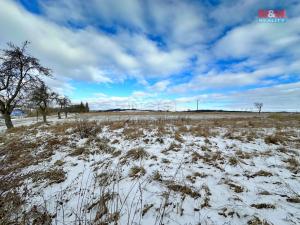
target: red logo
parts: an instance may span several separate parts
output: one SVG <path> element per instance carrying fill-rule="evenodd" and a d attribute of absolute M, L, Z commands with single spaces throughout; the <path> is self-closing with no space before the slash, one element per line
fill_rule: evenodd
<path fill-rule="evenodd" d="M 260 9 L 262 10 L 258 10 L 258 17 L 261 18 L 284 18 L 288 17 L 286 15 L 286 10 L 264 10 Z"/>

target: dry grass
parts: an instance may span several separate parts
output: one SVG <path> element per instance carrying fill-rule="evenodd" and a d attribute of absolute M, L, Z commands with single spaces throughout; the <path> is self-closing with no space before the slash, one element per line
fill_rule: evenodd
<path fill-rule="evenodd" d="M 197 193 L 199 192 L 193 190 L 192 188 L 185 185 L 176 184 L 171 182 L 171 183 L 166 186 L 171 190 L 175 192 L 179 192 L 183 195 L 187 195 L 193 198 L 197 198 L 201 197 L 200 193 Z"/>
<path fill-rule="evenodd" d="M 189 130 L 186 125 L 181 125 L 180 127 L 179 125 L 177 131 L 181 134 L 183 134 L 189 132 Z"/>
<path fill-rule="evenodd" d="M 249 177 L 253 178 L 258 176 L 262 176 L 267 177 L 273 176 L 273 174 L 267 171 L 261 170 L 259 170 L 259 171 L 249 176 Z"/>
<path fill-rule="evenodd" d="M 238 164 L 238 159 L 236 157 L 232 156 L 230 157 L 229 157 L 228 161 L 230 165 L 235 166 Z"/>
<path fill-rule="evenodd" d="M 287 121 L 291 121 L 300 122 L 300 115 L 299 113 L 287 114 L 278 113 L 274 113 L 270 115 L 269 114 L 269 118 L 271 118 L 271 119 L 283 122 Z"/>
<path fill-rule="evenodd" d="M 228 179 L 226 179 L 224 183 L 228 185 L 230 188 L 232 190 L 236 193 L 240 193 L 244 192 L 244 188 L 241 186 L 237 184 L 233 181 Z"/>
<path fill-rule="evenodd" d="M 80 138 L 88 138 L 92 136 L 94 137 L 101 132 L 102 129 L 100 125 L 95 121 L 90 121 L 80 120 L 75 123 L 75 127 L 72 131 L 80 136 Z"/>
<path fill-rule="evenodd" d="M 204 198 L 203 203 L 199 206 L 202 208 L 208 208 L 212 206 L 209 204 L 211 193 L 209 187 L 207 185 L 203 185 L 201 189 L 204 191 Z"/>
<path fill-rule="evenodd" d="M 231 139 L 235 139 L 242 140 L 242 137 L 238 134 L 237 136 L 236 132 L 237 132 L 235 128 L 230 127 L 223 136 L 223 138 Z"/>
<path fill-rule="evenodd" d="M 298 167 L 300 167 L 300 163 L 299 162 L 296 158 L 292 157 L 289 158 L 285 160 L 282 160 L 287 164 L 287 168 L 294 173 L 295 173 L 299 172 L 300 168 Z"/>
<path fill-rule="evenodd" d="M 197 177 L 204 178 L 208 176 L 207 174 L 203 173 L 196 172 L 191 175 L 187 175 L 186 178 L 190 181 L 192 182 L 190 183 L 195 183 L 197 179 Z"/>
<path fill-rule="evenodd" d="M 233 218 L 235 215 L 239 218 L 241 218 L 241 215 L 237 212 L 233 210 L 226 208 L 228 207 L 224 207 L 217 213 L 220 215 L 221 215 L 226 218 L 229 217 Z"/>
<path fill-rule="evenodd" d="M 120 212 L 116 209 L 111 209 L 113 208 L 109 207 L 109 203 L 115 198 L 115 194 L 113 193 L 105 192 L 107 193 L 102 193 L 102 194 L 98 200 L 94 202 L 89 206 L 87 208 L 88 211 L 91 211 L 92 209 L 96 209 L 96 214 L 93 220 L 93 224 L 117 224 L 117 222 L 120 218 Z"/>
<path fill-rule="evenodd" d="M 22 125 L 23 126 L 14 127 L 6 131 L 7 134 L 12 134 L 21 133 L 19 134 L 26 132 L 27 130 L 32 128 L 32 126 L 28 127 L 30 126 L 26 126 Z"/>
<path fill-rule="evenodd" d="M 53 164 L 56 166 L 62 166 L 66 163 L 62 160 L 58 160 Z"/>
<path fill-rule="evenodd" d="M 64 135 L 70 131 L 72 130 L 73 131 L 76 126 L 76 122 L 64 122 L 62 123 L 57 123 L 53 126 L 50 126 L 46 128 L 43 128 L 48 131 L 49 131 L 58 135 Z"/>
<path fill-rule="evenodd" d="M 0 176 L 5 176 L 11 173 L 17 174 L 19 172 L 24 168 L 43 162 L 50 159 L 54 153 L 54 149 L 49 147 L 47 140 L 43 142 L 47 143 L 45 144 L 39 140 L 34 140 L 30 141 L 21 139 L 19 135 L 18 138 L 9 138 L 4 144 L 0 146 L 0 156 L 3 157 L 1 161 L 2 167 L 0 171 Z M 29 131 L 27 136 L 31 135 Z M 44 145 L 44 148 L 41 147 Z"/>
<path fill-rule="evenodd" d="M 164 158 L 160 161 L 163 163 L 167 164 L 171 163 L 171 161 L 165 158 Z"/>
<path fill-rule="evenodd" d="M 288 197 L 286 200 L 287 202 L 294 203 L 300 203 L 300 197 Z"/>
<path fill-rule="evenodd" d="M 114 154 L 116 153 L 116 149 L 113 147 L 109 145 L 109 141 L 110 140 L 101 138 L 97 138 L 95 139 L 95 143 L 96 149 L 94 153 L 93 151 L 93 154 L 97 153 L 101 153 Z"/>
<path fill-rule="evenodd" d="M 270 224 L 265 220 L 262 220 L 255 216 L 253 217 L 255 218 L 253 218 L 246 223 L 249 225 L 272 225 Z"/>
<path fill-rule="evenodd" d="M 146 171 L 144 167 L 135 166 L 130 169 L 129 177 L 135 178 L 143 176 L 146 174 Z"/>
<path fill-rule="evenodd" d="M 127 152 L 125 156 L 124 156 L 121 158 L 127 159 L 140 160 L 149 156 L 149 153 L 147 151 L 140 147 L 141 148 L 138 148 L 132 149 Z"/>
<path fill-rule="evenodd" d="M 112 154 L 112 157 L 117 157 L 121 155 L 123 153 L 119 150 L 115 150 Z"/>
<path fill-rule="evenodd" d="M 244 159 L 248 159 L 252 158 L 252 155 L 250 153 L 242 151 L 243 150 L 237 150 L 235 153 L 238 158 Z"/>
<path fill-rule="evenodd" d="M 162 177 L 160 173 L 158 172 L 160 171 L 155 171 L 152 176 L 152 179 L 156 181 L 162 181 Z"/>
<path fill-rule="evenodd" d="M 275 209 L 275 205 L 271 204 L 263 203 L 259 203 L 261 204 L 251 204 L 251 208 L 252 207 L 259 209 Z"/>
<path fill-rule="evenodd" d="M 0 224 L 5 225 L 14 224 L 14 220 L 15 221 L 19 219 L 13 219 L 13 217 L 21 217 L 21 213 L 20 213 L 22 206 L 25 202 L 24 201 L 20 195 L 17 190 L 11 190 L 11 191 L 4 193 L 0 195 Z"/>
<path fill-rule="evenodd" d="M 124 128 L 126 124 L 126 122 L 122 121 L 114 121 L 116 122 L 111 122 L 106 124 L 108 125 L 110 130 L 115 131 L 113 130 L 118 130 Z"/>
<path fill-rule="evenodd" d="M 31 177 L 33 181 L 34 182 L 47 181 L 47 184 L 50 185 L 56 183 L 60 183 L 66 180 L 66 174 L 62 168 L 59 169 L 55 168 L 57 169 L 53 169 L 46 171 L 37 171 L 32 173 Z"/>
<path fill-rule="evenodd" d="M 2 225 L 23 224 L 46 225 L 51 225 L 52 219 L 53 216 L 47 212 L 44 207 L 42 207 L 35 205 L 26 211 L 23 206 L 27 203 L 24 199 L 26 193 L 23 193 L 22 197 L 15 189 L 0 195 L 0 224 Z"/>
<path fill-rule="evenodd" d="M 216 135 L 214 131 L 217 126 L 232 132 L 225 136 L 229 138 L 250 141 L 261 137 L 263 128 L 271 128 L 278 127 L 277 131 L 272 135 L 266 137 L 265 142 L 269 144 L 284 144 L 286 147 L 279 147 L 275 153 L 284 157 L 290 156 L 296 148 L 298 137 L 285 127 L 300 127 L 300 122 L 298 116 L 292 117 L 286 116 L 277 118 L 273 116 L 263 119 L 259 118 L 247 119 L 243 118 L 231 119 L 215 119 L 199 121 L 189 120 L 161 120 L 156 122 L 150 121 L 103 122 L 103 123 L 80 121 L 79 125 L 75 123 L 67 123 L 43 126 L 38 125 L 27 127 L 19 127 L 11 130 L 0 136 L 0 154 L 1 158 L 0 189 L 6 191 L 5 194 L 0 195 L 0 224 L 10 224 L 5 222 L 11 222 L 7 216 L 10 211 L 17 212 L 25 203 L 21 193 L 13 192 L 31 177 L 33 181 L 37 183 L 41 181 L 49 185 L 62 182 L 67 178 L 63 168 L 65 160 L 57 160 L 50 170 L 39 171 L 21 176 L 17 175 L 13 178 L 6 175 L 11 174 L 17 174 L 25 168 L 50 160 L 57 150 L 70 151 L 72 156 L 109 153 L 114 157 L 119 157 L 122 152 L 113 148 L 108 144 L 119 142 L 100 139 L 102 127 L 107 126 L 112 130 L 117 130 L 125 127 L 123 135 L 128 142 L 142 138 L 151 144 L 155 141 L 165 145 L 164 134 L 176 139 L 164 152 L 182 150 L 182 144 L 175 144 L 184 142 L 183 134 L 198 136 L 201 141 L 206 137 L 206 144 L 202 146 L 197 143 L 186 145 L 192 149 L 192 162 L 199 162 L 193 166 L 201 168 L 203 162 L 216 168 L 228 160 L 229 164 L 234 166 L 240 163 L 248 164 L 251 160 L 241 160 L 255 157 L 270 156 L 272 151 L 248 153 L 238 149 L 232 157 L 224 157 L 223 153 L 216 150 L 214 141 L 210 141 L 209 137 Z M 196 199 L 202 196 L 201 200 L 197 201 L 197 211 L 210 206 L 210 189 L 204 187 L 199 191 L 195 190 L 191 185 L 197 181 L 203 181 L 207 174 L 199 173 L 194 173 L 186 177 L 188 185 L 171 181 L 167 182 L 163 180 L 162 175 L 159 171 L 155 171 L 150 178 L 166 186 L 169 190 L 185 196 L 189 196 Z M 96 210 L 97 214 L 94 222 L 100 224 L 113 223 L 119 220 L 120 214 L 107 212 L 105 221 L 102 214 L 106 208 L 98 200 L 91 209 Z M 149 157 L 148 151 L 141 148 L 128 150 L 120 159 L 133 160 L 140 160 Z M 35 218 L 35 224 L 47 224 L 50 217 L 46 210 L 34 208 L 35 213 L 25 214 L 31 218 Z M 294 173 L 299 172 L 299 162 L 296 157 L 291 157 L 284 160 L 286 167 Z M 146 175 L 146 167 L 134 166 L 129 170 L 129 177 L 137 178 Z M 234 193 L 245 192 L 246 188 L 231 180 L 224 181 Z M 112 173 L 100 174 L 97 180 L 100 184 L 107 185 L 112 181 Z M 259 204 L 253 204 L 250 206 L 259 209 L 274 209 L 275 205 L 263 203 Z M 147 214 L 154 204 L 142 204 L 139 212 L 143 216 Z M 170 164 L 161 166 L 166 167 L 173 166 L 169 160 L 153 155 L 152 159 L 157 161 L 154 165 L 161 162 Z M 258 176 L 269 177 L 272 173 L 261 170 L 247 177 L 253 178 Z M 300 204 L 299 196 L 288 197 L 284 196 L 287 202 L 294 204 Z M 33 138 L 37 132 L 46 131 L 44 136 L 37 140 L 22 138 L 26 135 Z M 255 218 L 247 224 L 269 224 L 260 219 Z M 78 137 L 88 139 L 83 147 L 79 147 Z M 150 136 L 145 136 L 143 131 L 153 129 Z M 157 138 L 153 137 L 153 133 L 161 135 Z M 268 192 L 260 192 L 259 195 L 266 195 Z M 234 212 L 228 212 L 226 216 L 231 216 Z M 295 145 L 289 149 L 291 143 Z M 194 152 L 192 148 L 198 149 Z M 104 204 L 108 207 L 106 200 Z M 31 224 L 27 222 L 22 224 Z M 247 131 L 250 126 L 251 130 Z"/>
<path fill-rule="evenodd" d="M 87 148 L 83 147 L 77 147 L 79 148 L 75 148 L 70 154 L 70 156 L 79 156 L 84 154 L 88 154 L 89 152 Z"/>
<path fill-rule="evenodd" d="M 169 147 L 165 150 L 164 151 L 168 152 L 169 151 L 173 151 L 177 152 L 181 150 L 181 144 L 178 144 L 174 142 L 172 142 Z"/>
<path fill-rule="evenodd" d="M 181 133 L 177 131 L 176 131 L 174 135 L 174 139 L 180 143 L 183 143 L 184 142 L 184 138 L 183 140 Z"/>
<path fill-rule="evenodd" d="M 273 135 L 270 135 L 265 137 L 264 140 L 266 144 L 276 144 L 276 145 L 284 142 L 283 137 L 277 134 Z"/>
<path fill-rule="evenodd" d="M 216 136 L 217 134 L 217 133 L 212 131 L 209 127 L 210 126 L 197 125 L 199 126 L 192 126 L 190 130 L 190 131 L 194 136 L 199 137 L 205 137 Z"/>
<path fill-rule="evenodd" d="M 146 204 L 146 206 L 145 204 L 142 212 L 142 216 L 143 216 L 155 205 L 153 204 Z"/>
<path fill-rule="evenodd" d="M 144 134 L 143 129 L 141 129 L 137 127 L 133 126 L 131 127 L 127 126 L 125 129 L 124 127 L 123 134 L 126 140 L 136 140 L 142 137 L 143 137 Z"/>
<path fill-rule="evenodd" d="M 210 153 L 205 152 L 204 155 L 202 155 L 196 152 L 192 152 L 191 157 L 192 155 L 192 162 L 194 163 L 201 159 L 203 162 L 209 165 L 211 165 L 217 168 L 222 170 L 218 164 L 224 164 L 224 160 L 225 160 L 223 156 L 221 151 L 218 151 L 214 152 L 208 152 Z"/>
<path fill-rule="evenodd" d="M 198 153 L 194 151 L 194 153 L 193 151 L 191 155 L 192 157 L 192 162 L 194 163 L 203 158 L 203 156 L 202 156 Z"/>
<path fill-rule="evenodd" d="M 69 140 L 69 138 L 67 137 L 61 137 L 57 138 L 50 138 L 43 142 L 45 143 L 44 149 L 52 150 L 52 151 L 60 147 L 61 146 L 66 146 L 68 144 Z"/>
<path fill-rule="evenodd" d="M 242 135 L 245 136 L 246 140 L 249 142 L 253 141 L 258 138 L 258 136 L 255 130 L 251 130 L 251 131 L 246 132 Z"/>

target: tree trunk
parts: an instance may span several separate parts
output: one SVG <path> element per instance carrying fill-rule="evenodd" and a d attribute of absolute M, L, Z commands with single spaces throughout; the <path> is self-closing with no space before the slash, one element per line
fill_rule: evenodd
<path fill-rule="evenodd" d="M 3 114 L 3 115 L 7 129 L 13 128 L 13 124 L 11 120 L 11 115 L 7 113 Z"/>
<path fill-rule="evenodd" d="M 59 110 L 58 115 L 58 119 L 61 119 L 61 114 Z"/>
<path fill-rule="evenodd" d="M 46 117 L 46 113 L 43 113 L 43 122 L 46 123 L 47 121 Z"/>
<path fill-rule="evenodd" d="M 67 116 L 68 112 L 66 110 L 65 112 L 65 118 L 67 118 Z"/>

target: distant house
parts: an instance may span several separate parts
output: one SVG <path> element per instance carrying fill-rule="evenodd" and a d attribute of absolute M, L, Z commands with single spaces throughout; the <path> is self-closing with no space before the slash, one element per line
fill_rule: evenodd
<path fill-rule="evenodd" d="M 21 117 L 26 116 L 26 114 L 23 110 L 19 109 L 14 109 L 11 114 L 11 116 L 16 117 Z"/>

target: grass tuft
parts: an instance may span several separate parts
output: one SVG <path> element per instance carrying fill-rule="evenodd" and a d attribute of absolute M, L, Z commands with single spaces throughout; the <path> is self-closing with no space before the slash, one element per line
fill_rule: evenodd
<path fill-rule="evenodd" d="M 134 160 L 140 160 L 149 156 L 149 155 L 147 151 L 140 147 L 141 148 L 137 148 L 129 150 L 124 157 L 125 158 L 130 158 Z"/>
<path fill-rule="evenodd" d="M 181 185 L 172 183 L 172 184 L 167 185 L 167 187 L 171 190 L 175 192 L 179 192 L 183 194 L 183 195 L 187 195 L 193 198 L 197 198 L 201 197 L 200 193 L 197 192 L 193 190 L 189 187 L 185 185 Z"/>
<path fill-rule="evenodd" d="M 135 178 L 138 177 L 144 176 L 146 173 L 146 171 L 144 167 L 135 166 L 130 169 L 129 177 Z"/>

